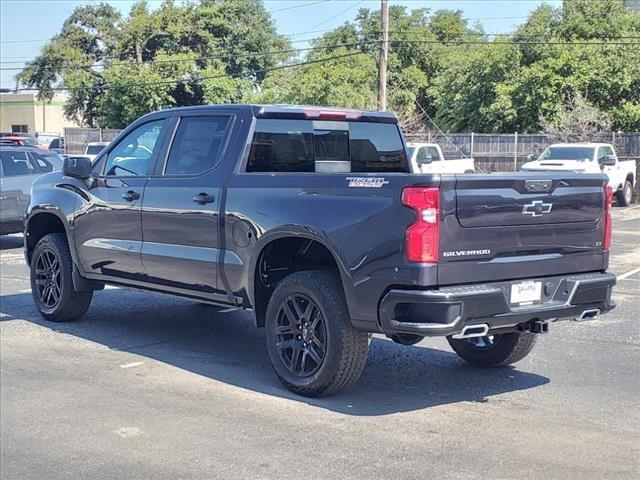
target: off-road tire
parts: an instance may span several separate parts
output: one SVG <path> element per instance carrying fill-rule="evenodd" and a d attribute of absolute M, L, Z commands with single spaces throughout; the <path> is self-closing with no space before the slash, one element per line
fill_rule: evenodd
<path fill-rule="evenodd" d="M 633 189 L 631 183 L 626 180 L 621 190 L 617 194 L 617 200 L 619 206 L 626 207 L 630 205 L 632 200 L 633 193 Z"/>
<path fill-rule="evenodd" d="M 304 271 L 291 274 L 279 282 L 272 294 L 266 312 L 266 330 L 265 334 L 268 352 L 273 368 L 283 384 L 297 394 L 313 397 L 330 395 L 349 387 L 357 381 L 363 370 L 368 356 L 368 333 L 354 328 L 351 322 L 341 282 L 336 275 L 323 271 Z M 286 365 L 277 346 L 278 336 L 276 330 L 285 300 L 293 295 L 303 295 L 314 302 L 324 318 L 326 350 L 322 361 L 316 372 L 306 377 L 293 374 Z"/>
<path fill-rule="evenodd" d="M 65 235 L 61 233 L 52 233 L 44 236 L 37 244 L 32 254 L 30 267 L 31 287 L 34 303 L 40 314 L 44 319 L 55 322 L 67 322 L 77 320 L 83 316 L 89 308 L 93 295 L 93 291 L 83 292 L 78 292 L 74 289 L 72 277 L 73 263 L 68 243 Z M 59 263 L 59 299 L 55 305 L 49 306 L 45 304 L 41 298 L 36 284 L 38 259 L 43 251 L 52 252 Z"/>
<path fill-rule="evenodd" d="M 529 333 L 503 333 L 505 334 L 495 335 L 495 343 L 489 346 L 480 348 L 475 346 L 467 339 L 455 339 L 447 336 L 448 342 L 455 352 L 463 359 L 472 365 L 484 367 L 496 367 L 509 365 L 518 362 L 527 356 L 532 350 L 537 339 L 537 335 Z"/>

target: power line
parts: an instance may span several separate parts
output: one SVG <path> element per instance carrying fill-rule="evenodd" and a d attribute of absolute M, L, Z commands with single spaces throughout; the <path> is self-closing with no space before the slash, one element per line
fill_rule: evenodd
<path fill-rule="evenodd" d="M 306 51 L 329 50 L 345 47 L 360 47 L 379 43 L 381 40 L 372 40 L 349 43 L 343 43 L 330 45 L 262 52 L 247 52 L 236 54 L 228 54 L 217 56 L 198 57 L 183 59 L 164 59 L 145 61 L 141 65 L 131 61 L 123 62 L 95 63 L 90 65 L 68 64 L 61 65 L 58 69 L 73 69 L 94 68 L 116 66 L 132 66 L 160 64 L 171 64 L 212 60 L 219 60 L 255 57 L 264 57 L 288 53 L 297 53 Z M 389 41 L 391 45 L 404 44 L 426 44 L 447 46 L 468 45 L 488 46 L 507 45 L 513 46 L 528 45 L 557 46 L 590 46 L 594 47 L 601 46 L 640 46 L 640 42 L 608 41 L 487 41 L 449 40 L 419 40 L 397 39 L 391 38 Z M 0 67 L 0 71 L 22 71 L 27 67 Z M 627 37 L 631 38 L 640 38 L 640 37 Z"/>
<path fill-rule="evenodd" d="M 413 101 L 423 114 L 432 124 L 443 137 L 457 150 L 466 158 L 470 157 L 448 137 L 440 128 L 437 124 L 431 117 L 423 106 L 418 102 L 417 98 Z M 402 78 L 398 77 L 398 79 L 405 90 L 408 90 Z"/>
<path fill-rule="evenodd" d="M 33 60 L 35 57 L 3 57 L 6 58 L 21 58 L 26 59 L 21 61 L 16 60 L 14 61 L 0 61 L 0 64 L 17 64 L 15 63 L 23 64 Z M 314 38 L 310 39 L 293 40 L 288 43 L 294 44 L 297 43 L 306 43 L 314 40 L 318 40 L 321 38 Z M 212 52 L 223 51 L 230 49 L 226 46 L 221 46 L 211 50 Z M 114 56 L 104 55 L 103 60 L 113 59 L 117 59 L 120 57 Z M 200 58 L 227 58 L 228 56 L 214 57 L 197 57 Z M 93 65 L 99 66 L 103 64 L 96 62 L 95 61 Z M 121 62 L 119 63 L 126 64 L 132 63 L 135 64 L 135 62 Z M 116 63 L 112 62 L 105 65 L 113 65 Z M 253 52 L 247 52 L 256 54 L 260 53 L 255 51 Z M 300 50 L 299 48 L 294 50 Z"/>
<path fill-rule="evenodd" d="M 526 35 L 518 33 L 493 33 L 471 32 L 464 32 L 460 33 L 452 33 L 451 35 L 455 37 L 459 36 L 470 37 L 496 37 L 519 38 L 539 38 L 544 35 Z M 585 39 L 582 41 L 595 40 L 604 42 L 609 41 L 633 39 L 640 39 L 640 35 L 636 35 L 634 36 L 597 37 L 593 37 L 590 39 Z M 423 31 L 413 31 L 393 30 L 389 30 L 390 33 L 395 33 L 416 36 L 428 36 L 426 35 L 434 36 L 435 32 Z"/>
<path fill-rule="evenodd" d="M 74 64 L 63 65 L 58 68 L 62 69 L 79 69 L 92 67 L 129 66 L 136 67 L 140 65 L 168 64 L 192 62 L 211 60 L 226 60 L 250 57 L 263 57 L 289 53 L 297 53 L 306 51 L 325 50 L 331 50 L 345 47 L 357 47 L 366 45 L 379 43 L 379 39 L 378 40 L 365 41 L 335 44 L 334 45 L 320 46 L 281 50 L 262 52 L 246 52 L 235 54 L 175 59 L 161 59 L 148 61 L 138 64 L 132 61 L 124 62 L 96 63 L 90 65 Z M 0 71 L 11 71 L 24 70 L 25 67 L 1 67 Z"/>
<path fill-rule="evenodd" d="M 448 40 L 440 41 L 418 40 L 408 40 L 404 39 L 400 40 L 393 40 L 392 38 L 391 43 L 405 43 L 428 44 L 439 44 L 448 45 L 452 44 L 461 45 L 484 45 L 488 46 L 499 45 L 510 45 L 514 46 L 523 45 L 539 45 L 572 46 L 607 46 L 630 45 L 636 45 L 640 46 L 640 42 L 597 41 L 599 42 L 579 41 L 516 41 L 512 42 L 506 41 L 466 41 Z"/>
<path fill-rule="evenodd" d="M 333 0 L 317 0 L 319 1 L 310 2 L 308 3 L 295 5 L 271 10 L 266 10 L 270 13 L 272 13 L 289 10 L 306 7 L 318 4 L 327 3 Z"/>
<path fill-rule="evenodd" d="M 363 0 L 351 6 L 339 12 L 323 21 L 311 27 L 310 26 L 310 30 L 314 29 L 323 25 L 334 19 L 347 12 L 357 7 L 362 4 L 366 0 Z"/>
<path fill-rule="evenodd" d="M 244 72 L 201 77 L 197 78 L 185 79 L 167 80 L 154 82 L 146 82 L 122 84 L 111 84 L 97 85 L 78 87 L 53 87 L 46 90 L 55 91 L 81 91 L 97 89 L 116 88 L 128 88 L 190 83 L 221 78 L 234 77 L 241 77 L 302 66 L 313 64 L 321 63 L 358 55 L 367 54 L 367 52 L 360 52 L 351 52 L 351 53 L 291 64 L 272 67 Z M 13 90 L 17 92 L 39 90 L 34 88 L 26 87 Z"/>

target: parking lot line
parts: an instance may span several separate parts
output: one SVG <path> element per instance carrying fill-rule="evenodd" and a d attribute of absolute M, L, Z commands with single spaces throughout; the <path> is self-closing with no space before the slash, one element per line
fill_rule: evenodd
<path fill-rule="evenodd" d="M 636 274 L 636 273 L 640 273 L 640 267 L 633 269 L 617 277 L 617 280 L 623 280 Z"/>

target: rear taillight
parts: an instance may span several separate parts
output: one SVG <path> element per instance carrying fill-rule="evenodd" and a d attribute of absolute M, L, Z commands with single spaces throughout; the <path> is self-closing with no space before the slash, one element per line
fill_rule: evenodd
<path fill-rule="evenodd" d="M 605 214 L 604 235 L 603 248 L 606 252 L 611 248 L 612 235 L 612 224 L 611 207 L 613 200 L 613 191 L 611 185 L 606 185 L 604 192 L 604 206 Z"/>
<path fill-rule="evenodd" d="M 437 263 L 439 255 L 439 188 L 410 187 L 403 190 L 401 203 L 414 209 L 417 214 L 416 221 L 406 230 L 406 243 L 405 247 L 407 261 L 421 263 Z"/>

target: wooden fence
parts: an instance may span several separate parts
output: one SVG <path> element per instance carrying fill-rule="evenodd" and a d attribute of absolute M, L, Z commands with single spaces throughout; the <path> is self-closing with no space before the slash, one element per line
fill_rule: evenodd
<path fill-rule="evenodd" d="M 84 153 L 88 143 L 95 142 L 109 142 L 114 139 L 121 130 L 115 129 L 76 128 L 65 128 L 64 131 L 65 149 L 65 153 L 72 154 L 77 154 Z"/>

